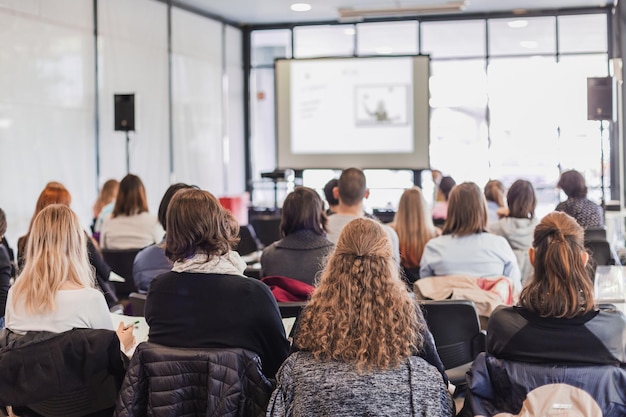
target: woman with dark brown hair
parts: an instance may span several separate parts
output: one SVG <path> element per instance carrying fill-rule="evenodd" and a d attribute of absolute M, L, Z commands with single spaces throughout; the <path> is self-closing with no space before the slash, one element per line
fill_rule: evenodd
<path fill-rule="evenodd" d="M 103 222 L 100 234 L 100 247 L 108 249 L 133 249 L 142 248 L 161 241 L 164 235 L 164 231 L 156 216 L 149 213 L 144 185 L 139 177 L 129 173 L 120 182 L 114 208 L 110 217 L 106 218 Z"/>
<path fill-rule="evenodd" d="M 535 216 L 535 210 L 537 202 L 536 196 L 534 188 L 530 182 L 521 179 L 514 182 L 509 189 L 507 194 L 508 214 L 495 223 L 490 223 L 489 230 L 496 235 L 502 236 L 508 241 L 516 256 L 521 273 L 522 283 L 525 283 L 530 277 L 533 271 L 528 254 L 528 250 L 531 246 L 534 229 L 538 222 Z"/>
<path fill-rule="evenodd" d="M 604 226 L 603 212 L 601 207 L 587 198 L 587 189 L 583 175 L 579 172 L 575 170 L 570 170 L 562 173 L 557 185 L 568 197 L 566 201 L 561 202 L 556 206 L 555 211 L 561 211 L 566 213 L 575 218 L 578 223 L 584 228 L 596 228 Z"/>
<path fill-rule="evenodd" d="M 487 232 L 487 211 L 485 199 L 481 190 L 475 183 L 465 182 L 453 188 L 449 196 L 447 217 L 441 236 L 432 239 L 426 244 L 420 264 L 420 277 L 456 275 L 463 275 L 477 277 L 507 277 L 513 285 L 514 293 L 518 293 L 521 289 L 520 272 L 515 255 L 505 238 Z"/>
<path fill-rule="evenodd" d="M 288 356 L 289 345 L 275 298 L 265 284 L 257 280 L 243 275 L 246 265 L 232 248 L 238 239 L 238 224 L 229 211 L 223 208 L 217 199 L 207 191 L 190 188 L 177 191 L 168 205 L 166 217 L 166 255 L 173 263 L 172 270 L 157 277 L 150 283 L 145 308 L 145 317 L 150 327 L 148 340 L 165 346 L 194 348 L 235 347 L 247 349 L 260 355 L 264 374 L 272 379 L 283 360 Z"/>
<path fill-rule="evenodd" d="M 521 293 L 518 306 L 498 309 L 492 313 L 487 330 L 487 350 L 497 358 L 536 363 L 570 363 L 615 364 L 626 367 L 626 319 L 622 313 L 615 310 L 599 310 L 595 305 L 590 268 L 588 264 L 589 255 L 584 248 L 584 230 L 573 217 L 561 212 L 552 212 L 543 218 L 535 229 L 532 247 L 529 251 L 530 260 L 534 267 L 534 274 Z"/>
<path fill-rule="evenodd" d="M 505 191 L 505 186 L 500 180 L 489 180 L 484 187 L 484 193 L 487 204 L 488 216 L 488 223 L 490 224 L 498 220 L 503 210 L 506 207 L 504 199 Z"/>
<path fill-rule="evenodd" d="M 451 416 L 453 411 L 451 399 L 441 374 L 435 368 L 418 355 L 429 335 L 419 307 L 408 292 L 399 277 L 390 239 L 381 225 L 370 219 L 358 218 L 348 223 L 341 232 L 335 249 L 322 273 L 319 284 L 301 315 L 294 342 L 299 351 L 292 354 L 282 366 L 277 377 L 277 387 L 273 394 L 268 407 L 267 416 L 323 416 L 344 417 L 360 415 L 427 416 Z"/>
<path fill-rule="evenodd" d="M 323 201 L 316 191 L 307 187 L 298 187 L 287 195 L 282 208 L 280 230 L 282 239 L 270 245 L 263 250 L 261 258 L 262 276 L 281 276 L 295 279 L 313 286 L 317 275 L 324 265 L 324 259 L 335 245 L 326 238 L 327 222 Z"/>

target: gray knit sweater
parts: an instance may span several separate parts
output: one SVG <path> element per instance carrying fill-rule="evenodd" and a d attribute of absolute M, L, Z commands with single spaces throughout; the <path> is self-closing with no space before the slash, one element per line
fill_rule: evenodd
<path fill-rule="evenodd" d="M 411 357 L 398 369 L 377 371 L 358 374 L 352 364 L 333 361 L 317 361 L 309 352 L 296 352 L 289 356 L 282 365 L 277 375 L 277 386 L 271 397 L 266 417 L 306 417 L 409 416 L 438 417 L 453 416 L 453 406 L 451 398 L 438 370 L 420 357 Z"/>

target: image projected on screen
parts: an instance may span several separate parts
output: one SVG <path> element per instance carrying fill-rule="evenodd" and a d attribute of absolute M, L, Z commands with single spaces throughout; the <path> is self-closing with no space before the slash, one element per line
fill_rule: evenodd
<path fill-rule="evenodd" d="M 412 86 L 413 82 L 413 65 L 411 59 L 399 60 L 382 58 L 374 60 L 345 59 L 341 60 L 314 60 L 292 61 L 290 68 L 290 122 L 291 152 L 295 154 L 385 154 L 412 153 L 414 149 L 414 135 L 411 117 L 413 110 Z"/>
<path fill-rule="evenodd" d="M 408 115 L 408 85 L 383 85 L 381 86 L 355 86 L 356 104 L 356 126 L 374 126 L 378 125 L 391 126 L 401 126 L 409 124 Z"/>

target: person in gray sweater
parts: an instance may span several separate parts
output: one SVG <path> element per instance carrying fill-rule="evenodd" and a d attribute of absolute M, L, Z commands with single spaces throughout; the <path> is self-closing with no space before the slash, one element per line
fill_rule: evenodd
<path fill-rule="evenodd" d="M 283 276 L 314 285 L 316 276 L 323 268 L 325 259 L 335 245 L 326 238 L 327 220 L 322 199 L 316 191 L 307 187 L 296 187 L 286 198 L 283 204 L 280 228 L 282 239 L 265 248 L 262 253 L 261 260 L 261 276 Z"/>
<path fill-rule="evenodd" d="M 393 257 L 391 243 L 386 232 L 378 222 L 364 218 L 357 218 L 346 225 L 340 235 L 335 249 L 321 275 L 319 284 L 301 315 L 294 342 L 300 349 L 288 357 L 277 373 L 277 386 L 272 394 L 266 417 L 347 417 L 372 415 L 381 416 L 452 416 L 454 408 L 451 397 L 439 371 L 418 355 L 427 333 L 420 309 L 400 279 L 398 269 Z"/>
<path fill-rule="evenodd" d="M 519 179 L 512 184 L 508 191 L 507 195 L 508 213 L 496 222 L 489 225 L 489 231 L 506 239 L 513 250 L 516 257 L 521 274 L 522 284 L 524 285 L 530 278 L 534 271 L 529 259 L 528 251 L 532 244 L 534 230 L 539 222 L 535 215 L 535 210 L 537 202 L 536 196 L 534 188 L 530 182 L 525 180 Z"/>

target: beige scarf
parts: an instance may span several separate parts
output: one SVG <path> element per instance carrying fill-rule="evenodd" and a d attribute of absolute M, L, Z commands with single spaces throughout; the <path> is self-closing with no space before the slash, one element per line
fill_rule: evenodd
<path fill-rule="evenodd" d="M 220 257 L 214 256 L 210 258 L 205 254 L 197 254 L 190 258 L 183 261 L 178 261 L 174 263 L 172 271 L 177 272 L 208 273 L 216 274 L 237 275 L 243 276 L 243 273 L 246 267 L 246 263 L 241 259 L 238 253 L 234 251 L 231 251 Z"/>

